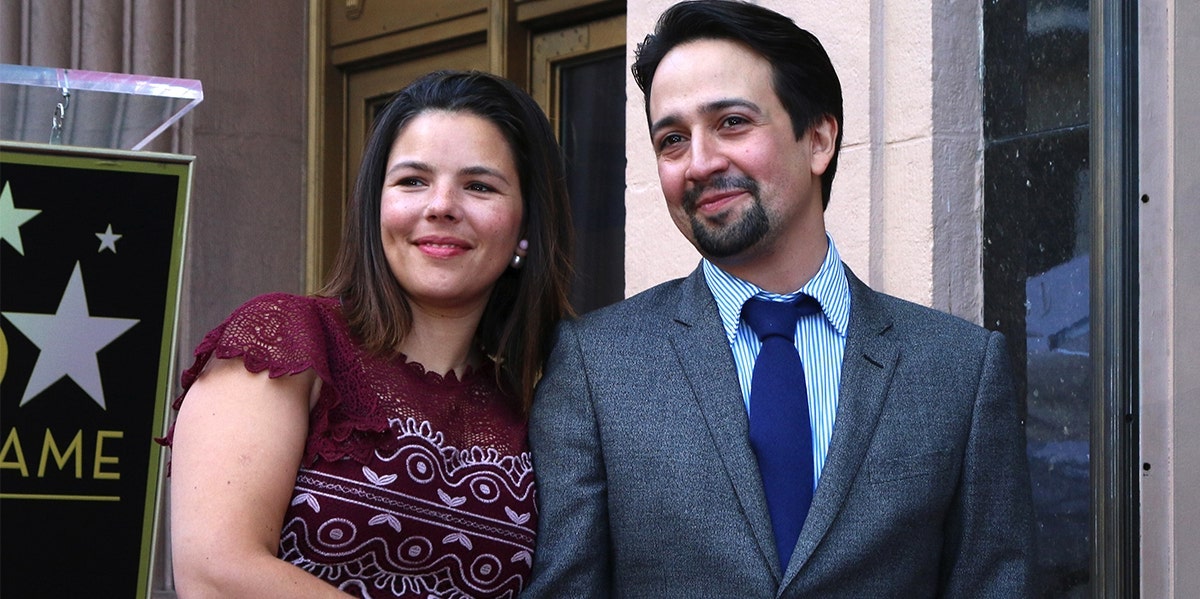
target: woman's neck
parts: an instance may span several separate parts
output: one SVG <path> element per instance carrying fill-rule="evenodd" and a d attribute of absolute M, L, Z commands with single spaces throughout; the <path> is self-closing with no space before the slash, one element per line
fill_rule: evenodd
<path fill-rule="evenodd" d="M 483 360 L 482 351 L 475 345 L 475 334 L 482 315 L 482 309 L 461 313 L 430 310 L 414 305 L 412 327 L 398 349 L 412 361 L 418 362 L 428 371 L 445 375 L 453 371 L 460 380 L 469 368 L 477 368 Z"/>

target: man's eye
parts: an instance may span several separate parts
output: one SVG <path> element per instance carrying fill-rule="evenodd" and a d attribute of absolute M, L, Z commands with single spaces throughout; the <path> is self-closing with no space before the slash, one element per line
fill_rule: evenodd
<path fill-rule="evenodd" d="M 723 123 L 725 127 L 731 127 L 746 123 L 747 121 L 746 119 L 740 116 L 729 116 L 725 118 Z"/>
<path fill-rule="evenodd" d="M 659 149 L 664 149 L 670 146 L 678 143 L 682 141 L 683 137 L 678 134 L 668 134 L 661 139 L 659 145 Z"/>

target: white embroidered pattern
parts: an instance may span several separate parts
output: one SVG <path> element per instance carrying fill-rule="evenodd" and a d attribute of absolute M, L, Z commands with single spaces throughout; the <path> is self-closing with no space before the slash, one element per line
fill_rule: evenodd
<path fill-rule="evenodd" d="M 487 448 L 460 449 L 444 445 L 443 436 L 428 424 L 410 419 L 391 421 L 401 446 L 386 455 L 377 452 L 370 464 L 360 465 L 348 459 L 301 469 L 281 540 L 280 556 L 348 592 L 364 597 L 431 596 L 442 598 L 515 597 L 524 585 L 532 560 L 536 522 L 532 469 L 528 453 L 512 456 Z"/>

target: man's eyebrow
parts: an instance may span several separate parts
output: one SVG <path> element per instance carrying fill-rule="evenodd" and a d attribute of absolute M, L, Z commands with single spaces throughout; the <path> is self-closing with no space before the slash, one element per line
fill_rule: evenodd
<path fill-rule="evenodd" d="M 700 113 L 706 115 L 726 110 L 732 108 L 743 108 L 756 113 L 762 113 L 761 108 L 755 103 L 745 99 L 739 98 L 730 98 L 712 101 L 700 107 Z M 670 114 L 654 122 L 650 128 L 650 133 L 652 137 L 658 131 L 662 129 L 674 126 L 680 123 L 682 119 L 678 114 Z"/>
<path fill-rule="evenodd" d="M 652 138 L 657 131 L 677 125 L 682 119 L 676 115 L 667 115 L 652 124 L 650 128 L 650 134 Z"/>
<path fill-rule="evenodd" d="M 755 103 L 745 99 L 739 98 L 733 98 L 714 101 L 704 106 L 701 111 L 705 114 L 709 114 L 725 110 L 731 108 L 744 108 L 756 113 L 762 113 L 761 108 Z"/>

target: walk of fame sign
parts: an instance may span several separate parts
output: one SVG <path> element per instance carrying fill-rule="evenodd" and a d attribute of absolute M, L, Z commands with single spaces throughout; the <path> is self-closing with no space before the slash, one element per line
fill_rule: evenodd
<path fill-rule="evenodd" d="M 153 438 L 164 433 L 166 407 L 173 388 L 173 351 L 191 158 L 179 155 L 0 142 L 0 560 L 0 596 L 55 596 L 146 597 L 163 457 Z"/>

